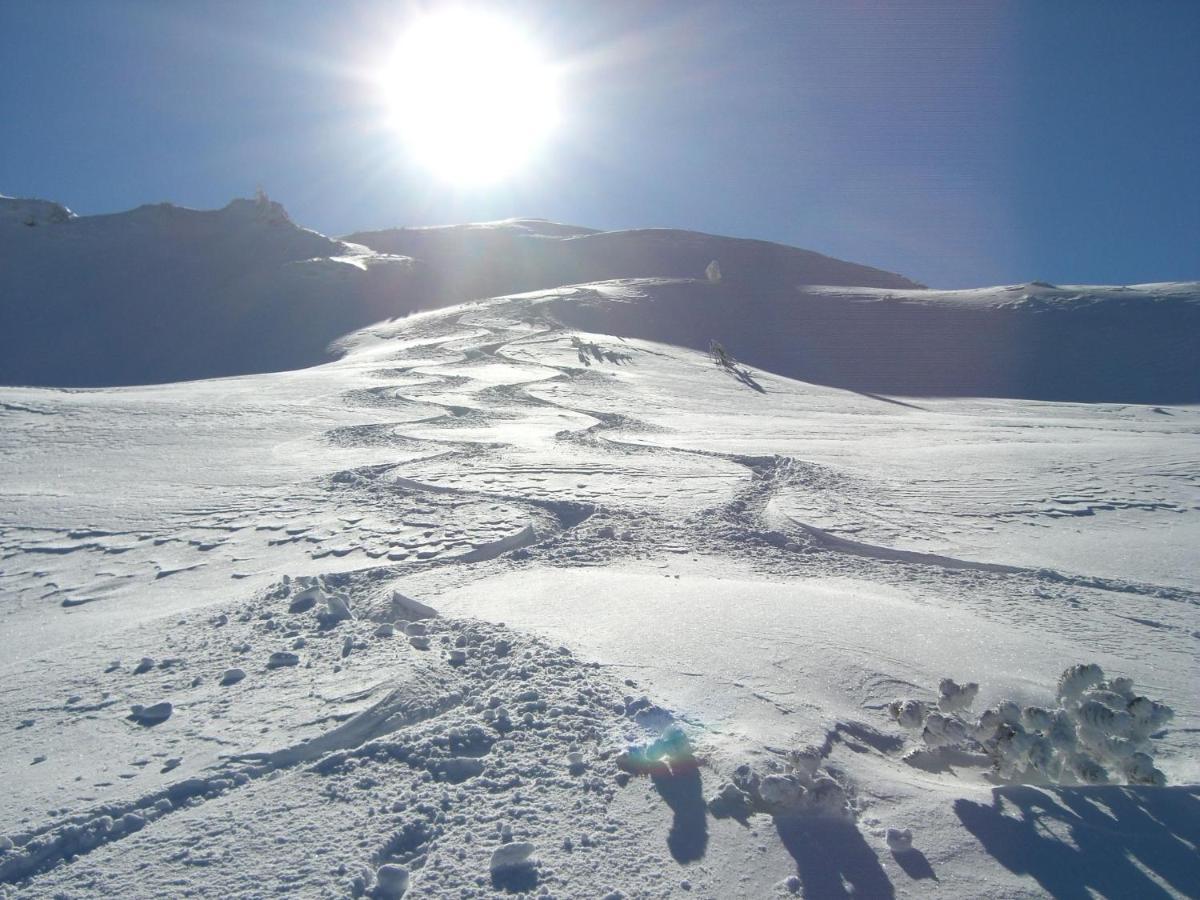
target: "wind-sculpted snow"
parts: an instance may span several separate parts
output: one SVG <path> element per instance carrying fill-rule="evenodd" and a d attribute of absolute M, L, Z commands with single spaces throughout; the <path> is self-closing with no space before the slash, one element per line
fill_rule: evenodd
<path fill-rule="evenodd" d="M 8 650 L 0 683 L 0 887 L 17 896 L 498 896 L 526 892 L 562 897 L 923 896 L 1028 896 L 1158 884 L 1188 894 L 1200 747 L 1194 677 L 1200 587 L 1190 555 L 1200 514 L 1188 452 L 1200 429 L 1196 408 L 895 398 L 805 384 L 758 368 L 734 345 L 742 378 L 701 351 L 567 324 L 583 306 L 652 304 L 692 285 L 660 281 L 612 282 L 496 299 L 375 324 L 343 339 L 338 362 L 297 372 L 105 391 L 0 388 L 0 630 Z"/>

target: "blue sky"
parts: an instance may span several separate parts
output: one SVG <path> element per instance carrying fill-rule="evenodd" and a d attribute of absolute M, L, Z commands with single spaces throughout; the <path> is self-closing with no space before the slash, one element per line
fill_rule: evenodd
<path fill-rule="evenodd" d="M 435 3 L 26 2 L 0 2 L 6 76 L 0 80 L 0 193 L 58 199 L 84 215 L 162 201 L 209 209 L 263 185 L 300 223 L 326 232 L 530 215 L 604 228 L 671 226 L 785 242 L 896 271 L 935 286 L 954 287 L 1023 281 L 1119 283 L 1200 278 L 1200 6 L 1195 0 L 1130 2 L 787 2 L 777 3 L 521 2 L 485 4 L 521 22 L 565 68 L 563 128 L 535 165 L 510 182 L 464 190 L 438 183 L 413 165 L 382 120 L 378 98 L 363 80 L 415 10 Z"/>

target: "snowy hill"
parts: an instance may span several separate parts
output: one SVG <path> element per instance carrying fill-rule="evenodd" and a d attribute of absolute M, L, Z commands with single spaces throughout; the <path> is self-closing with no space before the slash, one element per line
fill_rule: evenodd
<path fill-rule="evenodd" d="M 1194 896 L 1200 771 L 1200 701 L 1194 689 L 1200 602 L 1197 406 L 899 398 L 816 385 L 660 340 L 580 327 L 582 321 L 651 331 L 689 304 L 738 346 L 775 347 L 763 333 L 783 324 L 727 286 L 663 278 L 617 280 L 484 300 L 375 324 L 344 337 L 337 361 L 304 370 L 179 384 L 86 391 L 0 387 L 0 630 L 10 651 L 0 663 L 0 886 L 20 897 L 502 897 L 529 890 L 563 898 Z M 1000 315 L 1010 305 L 1112 306 L 1112 291 L 1021 287 L 969 294 L 808 288 L 786 302 L 873 311 L 893 305 Z M 1190 305 L 1195 289 L 1151 285 L 1130 292 L 1130 304 Z"/>
<path fill-rule="evenodd" d="M 715 338 L 742 361 L 781 375 L 862 392 L 919 396 L 977 396 L 1089 402 L 1198 403 L 1200 394 L 1200 283 L 1163 284 L 1126 287 L 1022 285 L 961 291 L 902 290 L 816 286 L 790 287 L 746 286 L 724 281 L 719 284 L 688 282 L 650 284 L 621 301 L 563 305 L 562 321 L 584 330 L 638 337 L 703 349 Z"/>
<path fill-rule="evenodd" d="M 0 200 L 0 251 L 0 382 L 73 386 L 158 382 L 296 367 L 321 361 L 327 342 L 337 335 L 389 314 L 392 306 L 363 285 L 364 268 L 342 259 L 361 251 L 294 225 L 278 203 L 236 200 L 221 210 L 197 211 L 164 204 L 145 206 L 123 213 L 52 220 L 40 227 L 25 227 L 20 221 L 30 201 Z M 402 278 L 405 266 L 380 259 L 376 272 Z"/>
<path fill-rule="evenodd" d="M 77 217 L 35 228 L 22 227 L 10 217 L 0 223 L 0 383 L 86 385 L 147 383 L 294 368 L 323 360 L 331 338 L 395 311 L 388 287 L 408 270 L 403 260 L 375 259 L 371 278 L 356 259 L 363 251 L 294 225 L 277 203 L 236 200 L 220 210 L 198 211 L 160 203 L 108 216 Z M 0 208 L 27 203 L 0 199 Z"/>
<path fill-rule="evenodd" d="M 469 300 L 612 279 L 652 279 L 655 283 L 618 303 L 574 304 L 562 309 L 563 320 L 579 328 L 705 349 L 716 339 L 746 363 L 802 380 L 866 392 L 930 396 L 980 396 L 1160 404 L 1200 402 L 1200 289 L 1196 284 L 1113 287 L 1026 285 L 949 292 L 927 290 L 900 276 L 783 245 L 663 229 L 605 232 L 533 219 L 356 233 L 337 241 L 293 224 L 281 206 L 268 200 L 236 200 L 221 210 L 197 211 L 161 204 L 112 215 L 79 217 L 54 202 L 0 198 L 0 383 L 75 386 L 151 383 L 301 368 L 330 360 L 330 344 L 348 332 L 380 320 Z M 720 281 L 703 278 L 713 260 L 719 263 Z"/>
<path fill-rule="evenodd" d="M 718 260 L 724 281 L 752 288 L 789 287 L 799 284 L 828 284 L 911 289 L 920 286 L 901 276 L 784 245 L 667 229 L 652 229 L 600 232 L 536 220 L 512 220 L 478 225 L 362 232 L 349 235 L 346 239 L 377 251 L 416 258 L 427 266 L 429 294 L 460 301 L 610 279 L 655 277 L 700 278 L 711 261 Z"/>
<path fill-rule="evenodd" d="M 16 225 L 29 228 L 65 222 L 76 217 L 69 209 L 55 202 L 35 199 L 17 199 L 0 195 L 0 228 L 7 228 Z"/>
<path fill-rule="evenodd" d="M 0 383 L 75 386 L 152 383 L 297 368 L 326 361 L 328 343 L 354 329 L 385 318 L 465 300 L 595 279 L 641 275 L 701 275 L 716 253 L 727 251 L 731 263 L 744 259 L 762 285 L 800 280 L 845 284 L 912 285 L 905 279 L 791 248 L 688 233 L 639 231 L 595 236 L 588 229 L 527 220 L 471 226 L 352 235 L 347 243 L 295 226 L 279 204 L 268 200 L 235 200 L 221 210 L 197 211 L 162 203 L 112 215 L 74 217 L 64 207 L 44 201 L 0 199 Z M 574 238 L 595 238 L 583 254 L 572 251 Z"/>

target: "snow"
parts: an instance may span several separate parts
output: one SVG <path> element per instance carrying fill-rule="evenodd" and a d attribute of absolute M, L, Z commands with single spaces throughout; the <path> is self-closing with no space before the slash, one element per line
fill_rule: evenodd
<path fill-rule="evenodd" d="M 787 362 L 788 308 L 811 303 L 804 327 L 823 335 L 901 307 L 986 329 L 1010 315 L 1073 317 L 1153 306 L 1188 341 L 1196 285 L 1066 288 L 1032 285 L 965 292 L 785 285 L 794 265 L 834 265 L 769 247 L 673 232 L 604 234 L 529 219 L 399 233 L 341 244 L 297 228 L 276 208 L 248 202 L 210 214 L 162 207 L 16 229 L 62 236 L 0 242 L 0 252 L 49 259 L 50 240 L 114 248 L 137 232 L 151 246 L 173 227 L 193 249 L 221 236 L 281 250 L 262 269 L 317 267 L 316 299 L 381 267 L 414 272 L 389 251 L 445 268 L 465 246 L 519 247 L 580 277 L 611 248 L 616 280 L 549 286 L 376 322 L 339 340 L 336 359 L 295 371 L 105 389 L 0 387 L 0 692 L 0 886 L 15 896 L 489 896 L 522 890 L 560 897 L 983 896 L 1188 896 L 1195 893 L 1200 730 L 1197 672 L 1200 506 L 1194 462 L 1200 412 L 1191 382 L 1167 359 L 1122 400 L 1097 362 L 1104 338 L 1038 390 L 1005 395 L 1004 373 L 980 358 L 985 397 L 960 389 L 935 397 L 796 379 L 807 363 Z M 1129 354 L 1150 360 L 1158 325 L 1128 331 Z M 715 366 L 706 349 L 715 338 L 741 362 Z M 750 275 L 765 258 L 779 260 L 780 278 Z M 930 385 L 955 374 L 950 364 L 925 369 Z"/>
<path fill-rule="evenodd" d="M 329 360 L 329 345 L 348 332 L 384 318 L 496 294 L 635 275 L 700 277 L 715 254 L 745 277 L 764 273 L 770 283 L 812 282 L 908 287 L 915 285 L 900 276 L 780 245 L 668 230 L 598 233 L 589 229 L 537 220 L 514 220 L 478 225 L 362 233 L 337 241 L 294 224 L 281 205 L 264 197 L 235 200 L 220 210 L 191 210 L 164 202 L 110 215 L 75 217 L 64 207 L 47 201 L 0 198 L 0 295 L 6 298 L 0 330 L 0 383 L 75 386 L 142 384 L 293 369 Z"/>
<path fill-rule="evenodd" d="M 62 223 L 76 217 L 69 209 L 56 202 L 36 199 L 18 199 L 0 195 L 0 228 L 8 229 L 15 226 L 29 228 Z"/>
<path fill-rule="evenodd" d="M 1169 405 L 1200 403 L 1200 370 L 1192 363 L 1200 354 L 1200 286 L 1195 283 L 1125 287 L 1083 286 L 1052 289 L 1025 285 L 950 292 L 906 288 L 830 287 L 806 281 L 801 274 L 777 280 L 774 268 L 762 267 L 738 277 L 722 256 L 720 283 L 682 279 L 629 290 L 626 303 L 580 302 L 577 297 L 551 307 L 563 323 L 578 330 L 651 339 L 704 351 L 714 339 L 745 364 L 800 380 L 871 394 L 931 397 L 994 397 L 1060 401 Z"/>
<path fill-rule="evenodd" d="M 31 201 L 0 201 L 0 294 L 5 300 L 0 338 L 0 383 L 78 386 L 148 383 L 291 368 L 324 360 L 326 344 L 342 333 L 385 315 L 380 295 L 395 288 L 408 276 L 411 261 L 370 254 L 373 265 L 346 265 L 360 255 L 354 248 L 293 224 L 279 204 L 266 200 L 235 200 L 220 210 L 198 211 L 163 203 L 115 214 L 54 219 L 44 227 L 12 227 L 6 208 L 24 209 Z"/>
<path fill-rule="evenodd" d="M 382 900 L 394 900 L 403 896 L 408 890 L 410 875 L 405 867 L 392 864 L 385 864 L 375 871 L 375 895 Z"/>
<path fill-rule="evenodd" d="M 874 394 L 995 397 L 1162 405 L 1200 402 L 1200 305 L 1197 285 L 1057 286 L 1040 283 L 957 291 L 928 290 L 899 275 L 781 245 L 664 228 L 607 232 L 529 219 L 470 225 L 360 232 L 336 241 L 292 223 L 283 207 L 265 197 L 234 200 L 221 210 L 197 211 L 160 203 L 113 215 L 78 217 L 49 201 L 0 199 L 0 295 L 9 297 L 0 336 L 0 383 L 69 386 L 141 384 L 293 369 L 330 360 L 342 335 L 381 319 L 502 294 L 625 279 L 624 303 L 586 302 L 576 293 L 549 310 L 578 331 L 651 339 L 704 350 L 715 339 L 745 364 L 802 380 Z M 16 227 L 28 218 L 48 227 Z"/>
<path fill-rule="evenodd" d="M 886 835 L 886 841 L 889 849 L 896 853 L 904 853 L 912 851 L 912 841 L 913 839 L 911 829 L 902 829 L 888 828 Z"/>

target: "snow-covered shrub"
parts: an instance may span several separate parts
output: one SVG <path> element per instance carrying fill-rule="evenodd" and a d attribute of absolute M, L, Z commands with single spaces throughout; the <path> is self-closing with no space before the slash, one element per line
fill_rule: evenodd
<path fill-rule="evenodd" d="M 923 701 L 908 699 L 893 701 L 889 706 L 889 711 L 893 718 L 904 728 L 913 729 L 921 727 L 929 713 L 929 708 Z"/>
<path fill-rule="evenodd" d="M 1030 783 L 1068 783 L 1105 784 L 1121 781 L 1141 785 L 1163 785 L 1166 777 L 1154 765 L 1151 737 L 1174 716 L 1170 707 L 1135 693 L 1131 678 L 1107 679 L 1097 664 L 1079 664 L 1064 670 L 1058 682 L 1055 708 L 1021 705 L 1007 699 L 984 711 L 972 722 L 965 717 L 978 693 L 978 684 L 959 685 L 949 678 L 942 681 L 936 710 L 919 700 L 903 699 L 889 703 L 889 713 L 905 729 L 920 730 L 923 743 L 934 751 L 955 746 L 984 752 L 992 761 L 995 772 L 1008 780 Z"/>
<path fill-rule="evenodd" d="M 979 685 L 973 682 L 960 685 L 949 678 L 941 680 L 939 687 L 940 696 L 938 704 L 938 709 L 945 713 L 953 713 L 969 709 L 973 703 L 978 693 Z"/>
<path fill-rule="evenodd" d="M 737 364 L 736 360 L 732 356 L 720 342 L 712 339 L 709 345 L 709 354 L 714 364 L 721 368 L 730 369 L 734 368 Z"/>

